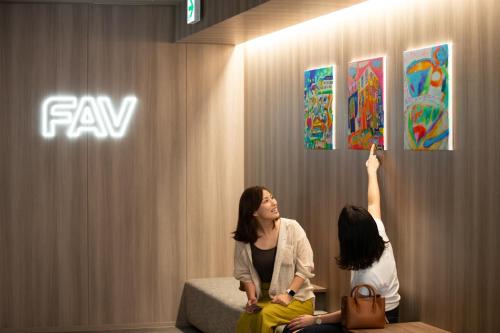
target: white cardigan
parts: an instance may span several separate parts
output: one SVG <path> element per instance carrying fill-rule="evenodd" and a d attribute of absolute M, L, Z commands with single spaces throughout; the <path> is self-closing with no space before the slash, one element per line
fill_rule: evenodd
<path fill-rule="evenodd" d="M 301 301 L 305 301 L 314 297 L 313 288 L 309 280 L 314 276 L 313 252 L 305 232 L 297 221 L 285 218 L 281 218 L 281 222 L 272 279 L 270 284 L 269 293 L 270 297 L 280 294 L 285 293 L 289 287 L 295 275 L 304 278 L 305 280 L 301 287 L 296 293 L 294 297 Z M 260 298 L 261 289 L 259 276 L 252 262 L 252 257 L 250 244 L 236 241 L 234 256 L 234 277 L 243 282 L 253 282 L 256 288 L 257 298 Z"/>

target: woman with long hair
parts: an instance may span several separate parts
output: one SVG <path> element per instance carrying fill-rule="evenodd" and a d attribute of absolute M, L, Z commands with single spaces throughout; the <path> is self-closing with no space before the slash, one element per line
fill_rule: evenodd
<path fill-rule="evenodd" d="M 381 219 L 380 194 L 377 177 L 377 171 L 380 164 L 375 154 L 375 148 L 373 144 L 366 165 L 368 176 L 368 205 L 367 209 L 360 207 L 348 205 L 343 208 L 338 219 L 338 236 L 340 248 L 340 254 L 337 260 L 338 267 L 351 271 L 351 287 L 362 284 L 368 284 L 374 287 L 377 293 L 385 298 L 385 307 L 386 317 L 390 323 L 399 322 L 399 284 L 393 250 Z M 287 326 L 286 331 L 291 332 L 298 330 L 303 333 L 343 332 L 340 324 L 342 312 L 338 311 L 317 316 L 307 315 L 298 316 Z"/>
<path fill-rule="evenodd" d="M 239 206 L 238 224 L 233 236 L 236 241 L 234 257 L 234 276 L 241 284 L 247 296 L 248 301 L 237 325 L 236 333 L 271 333 L 276 326 L 287 323 L 292 319 L 298 316 L 307 314 L 312 316 L 314 307 L 313 303 L 314 297 L 309 279 L 314 276 L 313 253 L 309 242 L 304 231 L 297 221 L 280 217 L 277 201 L 269 190 L 260 186 L 254 186 L 246 189 L 241 196 Z"/>

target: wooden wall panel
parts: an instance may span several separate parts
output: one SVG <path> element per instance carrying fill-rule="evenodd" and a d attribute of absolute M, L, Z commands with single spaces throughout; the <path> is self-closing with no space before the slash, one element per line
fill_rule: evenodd
<path fill-rule="evenodd" d="M 90 267 L 90 322 L 95 325 L 106 325 L 131 323 L 174 322 L 186 271 L 185 249 L 186 231 L 186 164 L 185 68 L 186 64 L 185 45 L 167 44 L 170 33 L 169 24 L 172 20 L 173 8 L 93 6 L 90 18 L 89 73 L 89 91 L 93 94 L 109 94 L 117 104 L 126 95 L 134 93 L 139 101 L 127 135 L 123 139 L 101 141 L 89 139 L 89 173 Z"/>
<path fill-rule="evenodd" d="M 243 186 L 243 57 L 233 47 L 192 46 L 188 57 L 186 44 L 172 44 L 175 8 L 155 6 L 49 5 L 2 4 L 0 8 L 0 121 L 5 127 L 0 133 L 0 301 L 0 328 L 45 331 L 121 329 L 143 327 L 161 327 L 173 325 L 177 317 L 183 284 L 188 277 L 231 275 L 233 242 L 230 233 L 235 227 L 237 202 Z M 39 107 L 44 97 L 50 93 L 109 95 L 117 107 L 125 95 L 134 93 L 140 101 L 125 137 L 120 140 L 99 140 L 92 137 L 69 140 L 63 135 L 53 140 L 43 140 L 39 133 Z"/>
<path fill-rule="evenodd" d="M 234 242 L 230 237 L 236 226 L 239 197 L 243 189 L 243 61 L 241 49 L 228 46 L 203 45 L 187 45 L 187 54 L 187 195 L 188 199 L 187 222 L 187 246 L 188 278 L 232 275 Z"/>
<path fill-rule="evenodd" d="M 403 320 L 421 320 L 454 332 L 494 332 L 495 301 L 500 295 L 500 267 L 493 255 L 500 249 L 495 237 L 500 231 L 496 221 L 500 208 L 496 204 L 500 187 L 499 150 L 494 148 L 500 143 L 500 136 L 494 128 L 500 117 L 493 100 L 498 94 L 497 80 L 500 70 L 494 61 L 500 49 L 500 23 L 493 17 L 500 11 L 499 4 L 492 0 L 470 1 L 412 1 L 371 2 L 332 17 L 309 29 L 294 30 L 292 34 L 281 33 L 254 43 L 247 43 L 245 49 L 245 186 L 263 182 L 274 190 L 284 215 L 297 218 L 304 225 L 313 244 L 319 282 L 326 282 L 330 290 L 330 308 L 337 308 L 340 295 L 348 291 L 348 274 L 337 269 L 334 264 L 338 246 L 336 221 L 341 208 L 346 203 L 366 205 L 365 153 L 346 149 L 346 79 L 347 63 L 353 60 L 383 54 L 387 54 L 388 150 L 381 154 L 382 166 L 379 174 L 383 204 L 383 218 L 394 247 L 401 285 L 401 312 Z M 412 152 L 403 150 L 403 98 L 402 51 L 409 49 L 447 41 L 453 42 L 454 74 L 453 102 L 455 109 L 455 150 L 451 152 Z M 303 148 L 303 70 L 331 63 L 337 64 L 337 150 L 331 152 L 307 151 Z"/>
<path fill-rule="evenodd" d="M 42 137 L 40 131 L 40 106 L 46 96 L 59 92 L 74 93 L 86 90 L 86 52 L 87 6 L 21 5 L 1 4 L 0 9 L 0 122 L 0 224 L 0 329 L 11 327 L 35 327 L 85 324 L 88 320 L 87 225 L 86 152 L 87 146 L 85 141 L 71 142 L 60 131 L 58 137 L 48 140 Z"/>
<path fill-rule="evenodd" d="M 161 42 L 157 42 L 153 51 L 153 62 L 156 69 L 152 74 L 152 83 L 157 86 L 156 100 L 151 101 L 151 107 L 155 112 L 156 120 L 153 128 L 155 136 L 153 167 L 153 175 L 155 179 L 156 200 L 155 209 L 157 223 L 155 227 L 156 241 L 158 247 L 153 254 L 155 270 L 152 277 L 155 292 L 153 296 L 153 322 L 172 322 L 176 320 L 183 286 L 186 279 L 187 264 L 186 255 L 187 251 L 186 236 L 187 183 L 186 174 L 187 145 L 186 140 L 186 76 L 187 66 L 185 45 L 179 45 Z M 154 20 L 160 23 L 155 32 L 157 41 L 164 39 L 159 37 L 164 35 L 166 31 L 165 23 L 169 22 L 169 34 L 173 36 L 174 10 L 160 12 L 154 10 Z"/>

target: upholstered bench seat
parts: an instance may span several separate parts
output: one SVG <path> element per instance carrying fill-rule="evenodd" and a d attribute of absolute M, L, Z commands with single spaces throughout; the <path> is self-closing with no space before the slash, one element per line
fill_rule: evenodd
<path fill-rule="evenodd" d="M 238 290 L 239 286 L 239 282 L 232 277 L 224 277 L 220 278 L 214 278 L 192 279 L 186 282 L 184 293 L 187 319 L 189 323 L 202 331 L 206 333 L 211 333 L 234 332 L 237 322 L 246 303 L 246 294 Z"/>
<path fill-rule="evenodd" d="M 185 306 L 186 318 L 189 323 L 205 333 L 229 333 L 235 331 L 236 325 L 241 313 L 244 309 L 247 300 L 245 293 L 239 290 L 239 282 L 232 277 L 221 277 L 219 278 L 212 278 L 192 279 L 186 282 L 184 290 L 184 297 L 183 301 Z M 282 331 L 284 324 L 276 329 L 277 333 Z M 317 311 L 316 314 L 325 313 L 324 311 Z"/>

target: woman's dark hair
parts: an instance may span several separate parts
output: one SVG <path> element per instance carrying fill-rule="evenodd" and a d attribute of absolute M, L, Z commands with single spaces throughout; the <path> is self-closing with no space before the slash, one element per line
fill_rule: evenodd
<path fill-rule="evenodd" d="M 258 238 L 257 231 L 259 227 L 258 221 L 256 219 L 253 214 L 260 206 L 262 202 L 264 190 L 270 192 L 268 189 L 262 186 L 253 186 L 245 189 L 240 198 L 239 205 L 238 221 L 236 231 L 233 232 L 235 240 L 252 244 L 256 242 Z"/>
<path fill-rule="evenodd" d="M 375 220 L 367 210 L 361 207 L 346 205 L 342 210 L 339 216 L 338 223 L 338 234 L 340 249 L 340 255 L 336 258 L 338 266 L 342 269 L 355 270 L 359 270 L 368 268 L 375 262 L 379 260 L 385 249 L 385 242 L 379 234 Z"/>

